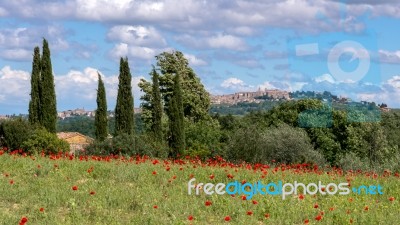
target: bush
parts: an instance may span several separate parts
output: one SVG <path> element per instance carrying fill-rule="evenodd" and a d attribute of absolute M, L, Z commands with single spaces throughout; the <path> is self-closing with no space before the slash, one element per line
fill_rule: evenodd
<path fill-rule="evenodd" d="M 49 132 L 42 128 L 43 129 L 38 129 L 34 130 L 30 138 L 22 143 L 22 148 L 27 152 L 33 154 L 40 154 L 43 150 L 46 154 L 62 152 L 67 152 L 71 149 L 70 148 L 69 144 L 65 141 L 60 139 L 54 134 Z"/>
<path fill-rule="evenodd" d="M 220 152 L 220 139 L 221 135 L 220 128 L 219 124 L 217 120 L 211 119 L 207 121 L 206 120 L 200 121 L 196 123 L 192 123 L 186 120 L 185 127 L 185 131 L 186 143 L 187 149 L 184 154 L 194 156 L 199 156 L 203 158 L 209 157 L 216 153 L 216 152 Z"/>
<path fill-rule="evenodd" d="M 360 156 L 359 158 L 355 152 L 350 152 L 341 157 L 338 164 L 338 166 L 341 168 L 345 171 L 354 170 L 352 171 L 359 170 L 366 171 L 371 170 L 370 164 L 368 159 L 361 159 Z"/>
<path fill-rule="evenodd" d="M 258 130 L 255 125 L 242 128 L 235 132 L 231 140 L 229 155 L 230 160 L 242 160 L 255 163 L 267 163 L 273 160 L 279 163 L 283 163 L 287 164 L 309 162 L 315 163 L 321 165 L 325 164 L 325 159 L 320 153 L 314 150 L 306 133 L 303 129 L 298 128 L 294 128 L 286 124 L 282 124 L 275 127 L 271 127 L 263 131 Z"/>
<path fill-rule="evenodd" d="M 3 121 L 0 125 L 0 138 L 2 137 L 4 138 L 0 139 L 2 145 L 6 147 L 10 150 L 12 150 L 21 149 L 22 147 L 23 142 L 24 142 L 29 139 L 29 138 L 32 133 L 32 128 L 28 121 L 21 118 L 16 118 L 18 119 L 14 119 Z"/>

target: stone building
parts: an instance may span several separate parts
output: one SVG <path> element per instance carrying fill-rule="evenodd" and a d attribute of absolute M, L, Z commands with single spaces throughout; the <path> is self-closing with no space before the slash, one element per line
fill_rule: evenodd
<path fill-rule="evenodd" d="M 283 99 L 290 99 L 289 94 L 289 92 L 275 89 L 274 90 L 270 90 L 266 89 L 262 91 L 260 88 L 258 91 L 254 92 L 240 92 L 232 94 L 211 96 L 211 103 L 214 104 L 235 104 L 239 102 L 254 102 L 258 103 L 262 101 L 262 100 L 255 98 L 258 97 L 265 96 L 272 100 Z"/>
<path fill-rule="evenodd" d="M 70 147 L 70 154 L 75 154 L 76 151 L 80 151 L 84 150 L 85 147 L 92 143 L 93 143 L 94 140 L 93 139 L 89 137 L 84 135 L 77 132 L 59 132 L 61 133 L 57 133 L 58 138 L 64 140 L 69 143 Z"/>

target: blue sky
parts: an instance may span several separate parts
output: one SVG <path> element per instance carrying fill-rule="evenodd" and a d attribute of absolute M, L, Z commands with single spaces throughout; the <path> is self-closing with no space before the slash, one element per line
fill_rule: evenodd
<path fill-rule="evenodd" d="M 391 107 L 400 107 L 400 45 L 398 40 L 400 21 L 400 3 L 394 0 L 355 0 L 351 1 L 325 0 L 269 0 L 235 1 L 228 0 L 202 1 L 189 0 L 185 1 L 171 0 L 152 1 L 138 0 L 17 0 L 0 2 L 0 114 L 27 113 L 30 89 L 30 78 L 33 48 L 41 45 L 43 37 L 49 40 L 55 77 L 58 110 L 81 108 L 92 110 L 96 107 L 97 70 L 103 75 L 106 85 L 109 108 L 114 109 L 117 90 L 119 57 L 128 57 L 133 77 L 133 85 L 136 108 L 140 105 L 140 91 L 137 84 L 141 78 L 148 79 L 151 65 L 155 63 L 154 56 L 164 51 L 178 50 L 183 52 L 209 92 L 213 94 L 231 93 L 241 91 L 254 91 L 260 88 L 276 88 L 290 91 L 303 90 L 327 91 L 359 101 L 364 100 L 387 104 Z"/>

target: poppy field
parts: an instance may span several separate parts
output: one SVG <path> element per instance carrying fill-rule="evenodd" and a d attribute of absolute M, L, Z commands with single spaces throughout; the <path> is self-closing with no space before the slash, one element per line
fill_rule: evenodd
<path fill-rule="evenodd" d="M 399 201 L 400 191 L 400 174 L 386 170 L 382 175 L 364 171 L 343 171 L 337 168 L 321 168 L 305 164 L 290 165 L 262 164 L 232 164 L 218 157 L 204 161 L 194 158 L 186 158 L 175 160 L 164 160 L 138 156 L 127 157 L 119 156 L 70 156 L 66 154 L 29 156 L 18 152 L 0 152 L 0 224 L 185 224 L 398 224 L 400 209 Z M 188 181 L 193 178 L 204 183 L 228 183 L 236 180 L 243 183 L 261 181 L 266 182 L 275 181 L 308 183 L 321 181 L 327 183 L 349 182 L 351 186 L 380 184 L 383 188 L 383 194 L 372 195 L 351 193 L 347 195 L 314 195 L 292 194 L 283 201 L 281 196 L 255 195 L 249 200 L 243 195 L 224 195 L 188 194 Z"/>

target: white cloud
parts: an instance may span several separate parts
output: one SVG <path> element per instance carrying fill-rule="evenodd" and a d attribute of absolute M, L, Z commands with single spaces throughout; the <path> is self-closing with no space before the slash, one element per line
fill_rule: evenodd
<path fill-rule="evenodd" d="M 184 55 L 187 60 L 188 58 L 189 64 L 189 66 L 204 66 L 208 65 L 208 63 L 202 59 L 199 58 L 194 55 L 185 53 Z"/>
<path fill-rule="evenodd" d="M 30 92 L 30 75 L 28 72 L 19 70 L 14 70 L 9 66 L 4 66 L 0 71 L 0 108 L 2 108 L 2 105 L 12 105 L 27 106 Z"/>
<path fill-rule="evenodd" d="M 234 92 L 243 91 L 254 91 L 254 86 L 246 84 L 245 82 L 237 78 L 233 77 L 232 77 L 225 80 L 221 83 L 221 87 L 227 89 Z"/>
<path fill-rule="evenodd" d="M 400 64 L 400 50 L 392 52 L 384 50 L 379 50 L 378 52 L 379 54 L 379 58 L 380 62 L 384 63 L 395 64 Z"/>
<path fill-rule="evenodd" d="M 3 50 L 1 54 L 1 57 L 8 60 L 25 61 L 32 60 L 32 56 L 33 52 L 31 51 L 26 50 L 26 49 L 17 48 L 15 49 L 11 49 Z"/>
<path fill-rule="evenodd" d="M 324 82 L 335 83 L 335 79 L 329 74 L 324 74 L 318 77 L 314 78 L 315 82 L 320 83 L 320 82 Z"/>
<path fill-rule="evenodd" d="M 108 39 L 124 43 L 140 46 L 148 46 L 159 47 L 166 46 L 167 42 L 163 37 L 154 27 L 134 26 L 121 25 L 119 26 L 115 26 L 110 29 L 107 35 Z"/>
<path fill-rule="evenodd" d="M 243 39 L 237 37 L 232 35 L 228 35 L 218 34 L 218 35 L 208 38 L 207 41 L 208 46 L 212 48 L 218 48 L 234 50 L 242 51 L 248 49 L 247 45 Z"/>

